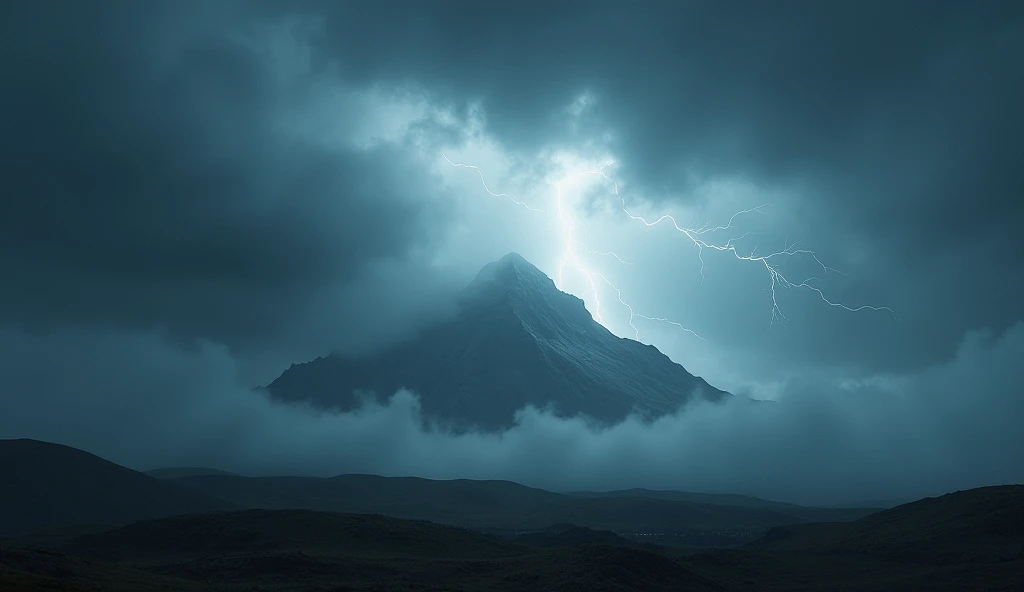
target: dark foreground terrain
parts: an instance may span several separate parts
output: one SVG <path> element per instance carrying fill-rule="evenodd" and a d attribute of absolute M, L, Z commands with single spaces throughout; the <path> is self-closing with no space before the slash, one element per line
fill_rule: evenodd
<path fill-rule="evenodd" d="M 146 519 L 185 514 L 248 509 L 302 509 L 342 513 L 377 514 L 470 528 L 495 534 L 512 535 L 526 531 L 540 532 L 555 524 L 573 524 L 599 530 L 609 530 L 627 538 L 686 546 L 734 545 L 753 540 L 775 526 L 810 522 L 849 521 L 877 511 L 872 509 L 811 508 L 742 496 L 645 491 L 561 494 L 506 481 L 444 480 L 368 475 L 344 475 L 328 478 L 296 477 L 246 477 L 200 467 L 164 469 L 143 474 L 71 447 L 31 440 L 0 440 L 0 472 L 4 485 L 0 493 L 0 521 L 0 536 L 31 535 L 36 542 L 66 534 L 69 527 L 78 532 L 93 530 L 99 525 L 117 526 Z"/>
<path fill-rule="evenodd" d="M 163 479 L 133 471 L 82 451 L 45 442 L 0 440 L 0 592 L 32 590 L 93 591 L 201 590 L 210 591 L 504 590 L 656 591 L 665 590 L 1024 590 L 1024 486 L 987 487 L 922 500 L 883 511 L 811 508 L 741 496 L 638 490 L 561 494 L 503 481 L 452 481 L 348 475 L 325 479 L 285 477 L 254 479 L 197 467 L 155 472 Z"/>
<path fill-rule="evenodd" d="M 451 526 L 373 515 L 341 514 L 300 510 L 253 510 L 161 518 L 50 541 L 46 547 L 10 544 L 0 549 L 0 589 L 7 591 L 36 590 L 212 590 L 235 591 L 276 590 L 314 591 L 381 590 L 592 590 L 596 591 L 733 590 L 1021 590 L 1024 585 L 1024 485 L 975 489 L 918 501 L 848 523 L 823 523 L 774 528 L 761 538 L 740 548 L 700 550 L 644 545 L 607 533 L 572 526 L 507 539 Z"/>

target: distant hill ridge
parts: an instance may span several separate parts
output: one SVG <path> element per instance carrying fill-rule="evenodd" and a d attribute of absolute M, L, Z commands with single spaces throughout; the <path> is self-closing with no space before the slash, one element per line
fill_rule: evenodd
<path fill-rule="evenodd" d="M 524 486 L 510 481 L 434 480 L 411 477 L 385 477 L 374 475 L 343 475 L 330 478 L 296 477 L 245 477 L 204 469 L 201 474 L 160 480 L 66 446 L 30 440 L 0 440 L 0 469 L 6 478 L 0 496 L 0 534 L 33 533 L 39 541 L 59 538 L 62 533 L 91 531 L 98 525 L 118 525 L 148 518 L 239 509 L 298 509 L 384 515 L 480 529 L 506 531 L 545 529 L 559 522 L 621 533 L 644 531 L 738 529 L 761 532 L 773 526 L 817 520 L 852 520 L 872 511 L 863 509 L 824 510 L 762 501 L 764 507 L 703 503 L 680 499 L 660 499 L 632 496 L 593 497 L 563 494 Z"/>
<path fill-rule="evenodd" d="M 234 473 L 213 468 L 203 467 L 164 467 L 145 471 L 145 474 L 160 479 L 169 479 L 183 477 L 202 475 L 234 475 Z"/>
<path fill-rule="evenodd" d="M 744 546 L 705 550 L 669 548 L 662 537 L 629 537 L 585 522 L 665 529 L 704 525 L 716 532 L 732 525 L 795 519 L 776 508 L 731 506 L 641 496 L 682 497 L 688 493 L 629 490 L 608 498 L 558 494 L 505 481 L 452 481 L 348 475 L 324 479 L 289 477 L 255 479 L 228 475 L 198 475 L 162 481 L 65 446 L 29 440 L 0 440 L 1 495 L 0 524 L 25 526 L 24 517 L 53 526 L 44 540 L 21 537 L 0 542 L 0 591 L 63 590 L 67 592 L 243 589 L 333 590 L 360 589 L 540 591 L 573 589 L 614 592 L 795 590 L 925 590 L 1018 592 L 1024 569 L 1024 485 L 985 487 L 917 501 L 844 523 L 791 524 L 768 529 L 765 536 Z M 338 505 L 358 503 L 399 512 L 434 512 L 453 520 L 490 520 L 509 509 L 526 524 L 544 525 L 529 532 L 495 529 L 497 537 L 470 529 L 367 513 L 324 512 L 305 509 L 207 511 L 213 498 L 173 485 L 190 480 L 240 495 Z M 57 520 L 79 523 L 132 521 L 117 528 L 56 528 Z M 133 521 L 133 516 L 170 511 L 185 514 Z M 750 505 L 776 503 L 743 496 Z"/>
<path fill-rule="evenodd" d="M 744 497 L 746 505 L 699 502 L 684 499 L 687 495 L 715 499 L 732 497 L 674 492 L 680 499 L 587 493 L 563 494 L 527 487 L 510 481 L 434 480 L 411 477 L 384 477 L 373 475 L 344 475 L 328 478 L 300 477 L 247 477 L 211 475 L 176 478 L 172 482 L 230 502 L 242 508 L 286 509 L 293 508 L 338 512 L 371 513 L 479 528 L 505 527 L 509 528 L 542 529 L 558 523 L 570 523 L 589 528 L 624 532 L 727 528 L 766 529 L 772 526 L 812 521 L 841 521 L 857 519 L 876 510 L 870 509 L 830 509 L 812 508 Z"/>
<path fill-rule="evenodd" d="M 765 536 L 747 545 L 752 549 L 827 555 L 864 555 L 915 562 L 941 564 L 971 562 L 1024 560 L 1024 485 L 1005 485 L 979 488 L 923 499 L 869 515 L 847 524 L 800 524 L 774 527 Z"/>
<path fill-rule="evenodd" d="M 98 533 L 82 535 L 57 543 L 58 550 L 0 547 L 0 589 L 94 591 L 253 589 L 273 583 L 274 589 L 334 590 L 359 589 L 536 591 L 541 590 L 588 590 L 613 592 L 799 590 L 915 591 L 920 590 L 1018 592 L 1024 568 L 1021 534 L 1024 498 L 1022 485 L 974 489 L 922 500 L 849 523 L 810 524 L 778 528 L 746 547 L 703 550 L 680 550 L 622 539 L 613 533 L 561 524 L 507 540 L 451 526 L 379 516 L 292 510 L 251 510 L 153 519 Z"/>

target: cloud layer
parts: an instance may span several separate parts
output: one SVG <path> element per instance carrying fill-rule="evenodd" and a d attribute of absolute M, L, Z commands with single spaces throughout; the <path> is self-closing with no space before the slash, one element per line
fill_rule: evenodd
<path fill-rule="evenodd" d="M 981 485 L 1024 481 L 1020 452 L 1024 447 L 1024 434 L 1016 427 L 1024 407 L 1018 386 L 1024 379 L 1017 355 L 1024 343 L 1024 324 L 1001 335 L 968 334 L 953 359 L 917 374 L 864 384 L 793 384 L 779 403 L 696 405 L 648 424 L 633 419 L 599 430 L 578 419 L 560 419 L 533 407 L 521 410 L 518 425 L 500 434 L 452 434 L 422 425 L 415 394 L 399 390 L 386 406 L 370 405 L 353 413 L 334 413 L 274 403 L 236 383 L 233 361 L 224 348 L 206 343 L 182 350 L 157 335 L 60 333 L 41 338 L 8 331 L 0 334 L 0 353 L 19 362 L 0 369 L 0 384 L 15 396 L 0 417 L 0 437 L 40 437 L 76 446 L 139 469 L 173 465 L 208 465 L 244 473 L 328 475 L 355 472 L 446 478 L 508 479 L 556 490 L 644 487 L 746 493 L 795 502 L 826 503 L 879 499 L 903 499 Z"/>

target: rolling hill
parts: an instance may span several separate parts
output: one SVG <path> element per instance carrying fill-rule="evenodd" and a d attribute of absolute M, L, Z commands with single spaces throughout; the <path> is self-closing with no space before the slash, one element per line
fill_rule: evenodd
<path fill-rule="evenodd" d="M 1007 485 L 954 492 L 940 497 L 924 499 L 870 515 L 846 524 L 812 524 L 792 525 L 773 528 L 763 537 L 749 544 L 748 548 L 764 551 L 824 555 L 853 555 L 895 559 L 906 562 L 944 564 L 1024 560 L 1024 485 Z"/>
<path fill-rule="evenodd" d="M 202 467 L 165 467 L 144 471 L 145 474 L 160 479 L 169 479 L 192 476 L 203 475 L 233 475 L 234 473 L 212 468 Z"/>
<path fill-rule="evenodd" d="M 330 478 L 293 477 L 268 477 L 258 478 L 218 475 L 200 475 L 175 479 L 171 482 L 232 503 L 241 508 L 288 509 L 298 508 L 334 512 L 375 513 L 401 518 L 417 519 L 481 529 L 538 530 L 563 522 L 625 534 L 646 533 L 674 533 L 722 529 L 742 530 L 751 538 L 773 526 L 817 520 L 852 520 L 874 511 L 870 509 L 818 509 L 764 501 L 765 507 L 696 502 L 683 499 L 685 492 L 674 492 L 680 499 L 633 496 L 613 496 L 605 497 L 568 495 L 528 487 L 508 481 L 436 480 L 408 477 L 395 478 L 370 475 L 343 475 Z"/>
<path fill-rule="evenodd" d="M 519 543 L 460 528 L 380 516 L 285 510 L 253 510 L 152 519 L 106 531 L 66 539 L 55 549 L 0 547 L 0 590 L 170 590 L 335 592 L 361 590 L 450 591 L 544 591 L 653 592 L 676 590 L 713 591 L 882 591 L 1017 592 L 1024 581 L 1021 517 L 1024 513 L 1024 485 L 969 490 L 922 500 L 847 523 L 809 524 L 779 528 L 745 547 L 696 551 L 635 544 L 608 533 L 567 526 L 521 537 Z"/>
<path fill-rule="evenodd" d="M 234 508 L 232 504 L 190 489 L 131 470 L 80 450 L 62 445 L 26 439 L 0 440 L 0 534 L 12 535 L 50 528 L 84 524 L 123 524 L 143 519 L 189 513 L 222 511 Z"/>

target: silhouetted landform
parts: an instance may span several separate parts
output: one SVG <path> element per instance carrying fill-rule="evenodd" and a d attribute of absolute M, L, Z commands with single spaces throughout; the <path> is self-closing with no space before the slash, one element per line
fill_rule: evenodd
<path fill-rule="evenodd" d="M 63 591 L 72 592 L 157 592 L 176 591 L 180 592 L 209 591 L 210 587 L 206 583 L 171 577 L 121 566 L 96 562 L 76 557 L 55 549 L 34 547 L 26 548 L 0 546 L 0 590 L 7 592 Z"/>
<path fill-rule="evenodd" d="M 624 490 L 596 491 L 581 491 L 569 492 L 568 495 L 585 498 L 614 497 L 636 497 L 705 503 L 731 506 L 746 507 L 776 508 L 780 509 L 801 508 L 801 506 L 784 502 L 773 501 L 746 495 L 736 494 L 719 494 L 701 493 L 672 490 L 655 490 L 640 488 L 633 488 Z"/>
<path fill-rule="evenodd" d="M 774 501 L 741 494 L 718 494 L 691 492 L 672 490 L 654 490 L 639 488 L 607 491 L 600 492 L 584 491 L 570 492 L 570 496 L 584 498 L 641 498 L 693 502 L 705 504 L 751 508 L 767 508 L 776 510 L 804 521 L 816 522 L 825 521 L 851 521 L 884 508 L 877 506 L 860 506 L 810 507 L 784 502 Z"/>
<path fill-rule="evenodd" d="M 235 508 L 230 503 L 172 483 L 154 478 L 107 461 L 84 451 L 62 445 L 26 439 L 0 441 L 0 534 L 8 535 L 71 525 L 122 524 L 143 519 L 199 512 L 216 512 Z"/>
<path fill-rule="evenodd" d="M 848 524 L 804 524 L 773 528 L 763 537 L 749 544 L 748 548 L 766 551 L 823 555 L 848 555 L 867 556 L 906 562 L 942 565 L 976 562 L 1024 561 L 1024 485 L 986 487 L 952 493 L 936 498 L 927 498 L 873 514 Z M 1024 570 L 1021 574 L 1024 585 Z"/>
<path fill-rule="evenodd" d="M 627 537 L 660 538 L 662 543 L 694 545 L 719 544 L 738 544 L 757 537 L 772 526 L 822 520 L 853 520 L 875 511 L 871 509 L 830 509 L 810 508 L 761 500 L 766 507 L 744 506 L 631 496 L 589 497 L 562 494 L 528 487 L 508 481 L 436 480 L 409 477 L 395 478 L 370 475 L 345 475 L 329 478 L 293 477 L 270 477 L 256 478 L 233 476 L 206 475 L 175 479 L 171 482 L 230 502 L 240 508 L 291 509 L 297 508 L 335 512 L 374 513 L 400 518 L 417 519 L 504 533 L 539 530 L 561 523 L 612 531 Z M 685 498 L 686 492 L 671 492 Z"/>
<path fill-rule="evenodd" d="M 71 537 L 49 549 L 0 546 L 0 589 L 6 591 L 43 590 L 120 590 L 307 591 L 378 590 L 527 591 L 581 590 L 630 592 L 679 590 L 752 591 L 814 590 L 861 591 L 1019 591 L 1024 573 L 1024 486 L 980 488 L 924 500 L 843 524 L 810 524 L 775 529 L 746 547 L 698 551 L 648 545 L 641 547 L 610 534 L 564 524 L 511 541 L 461 528 L 380 516 L 289 510 L 252 510 L 215 514 L 197 514 L 144 521 L 104 532 Z"/>
<path fill-rule="evenodd" d="M 213 468 L 201 467 L 166 467 L 144 471 L 145 474 L 160 479 L 169 479 L 201 475 L 233 475 L 234 473 Z"/>
<path fill-rule="evenodd" d="M 130 560 L 136 563 L 157 563 L 169 557 L 188 558 L 231 553 L 326 552 L 340 553 L 350 557 L 401 557 L 478 559 L 504 557 L 524 552 L 520 547 L 500 538 L 466 529 L 441 525 L 425 521 L 402 520 L 371 514 L 348 514 L 294 510 L 246 510 L 226 513 L 185 515 L 138 522 L 104 532 L 82 535 L 72 539 L 60 548 L 81 557 L 114 561 Z"/>
<path fill-rule="evenodd" d="M 57 589 L 86 590 L 91 585 L 113 590 L 133 589 L 118 578 L 132 579 L 139 590 L 158 588 L 183 579 L 205 586 L 206 590 L 585 590 L 722 590 L 712 580 L 666 555 L 654 551 L 617 546 L 587 545 L 541 549 L 454 527 L 377 516 L 298 511 L 248 511 L 223 514 L 182 516 L 141 522 L 99 534 L 78 537 L 65 542 L 58 551 L 0 550 L 0 587 L 15 578 L 36 578 Z M 47 561 L 25 561 L 25 554 L 49 554 Z M 153 582 L 138 582 L 138 573 L 153 573 Z"/>
<path fill-rule="evenodd" d="M 719 402 L 729 395 L 694 376 L 652 346 L 617 337 L 593 319 L 581 300 L 558 290 L 551 279 L 515 252 L 485 266 L 462 296 L 458 316 L 428 330 L 415 339 L 370 356 L 356 357 L 331 356 L 292 366 L 265 389 L 275 398 L 288 401 L 308 401 L 324 407 L 351 410 L 362 403 L 356 392 L 371 392 L 384 401 L 403 386 L 419 394 L 424 415 L 458 429 L 475 426 L 490 431 L 514 425 L 514 413 L 528 405 L 543 408 L 553 405 L 558 416 L 585 416 L 604 423 L 617 422 L 634 411 L 647 418 L 674 413 L 695 396 Z"/>
<path fill-rule="evenodd" d="M 445 480 L 367 475 L 345 475 L 329 478 L 297 477 L 243 477 L 222 472 L 159 480 L 70 447 L 29 440 L 0 441 L 3 474 L 8 477 L 1 491 L 0 536 L 41 544 L 78 534 L 95 532 L 147 518 L 233 509 L 296 509 L 382 515 L 466 527 L 506 536 L 543 531 L 553 524 L 571 524 L 648 542 L 688 546 L 735 545 L 754 539 L 774 526 L 818 520 L 852 520 L 869 513 L 870 509 L 823 510 L 760 500 L 769 507 L 735 506 L 633 496 L 589 497 L 560 494 L 507 481 Z M 686 492 L 661 492 L 683 498 Z"/>
<path fill-rule="evenodd" d="M 512 538 L 514 542 L 527 545 L 541 547 L 557 547 L 574 546 L 587 544 L 594 545 L 620 546 L 633 548 L 638 547 L 639 543 L 623 538 L 611 531 L 593 529 L 570 524 L 566 525 L 554 525 L 548 528 L 534 532 L 519 533 Z"/>
<path fill-rule="evenodd" d="M 891 499 L 856 499 L 840 503 L 822 504 L 816 507 L 829 508 L 853 508 L 868 507 L 882 509 L 889 509 L 901 505 L 915 501 L 914 497 L 901 499 L 889 498 Z"/>

